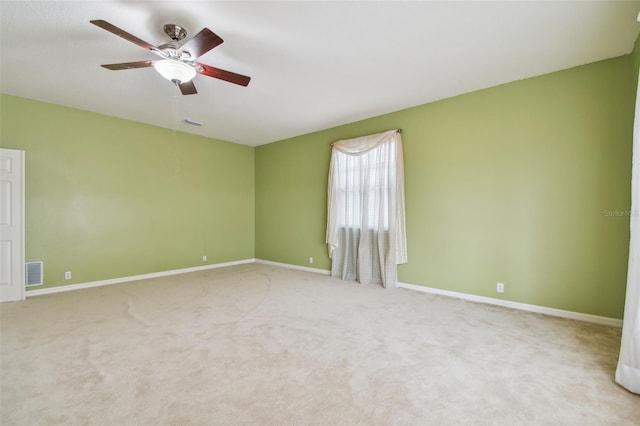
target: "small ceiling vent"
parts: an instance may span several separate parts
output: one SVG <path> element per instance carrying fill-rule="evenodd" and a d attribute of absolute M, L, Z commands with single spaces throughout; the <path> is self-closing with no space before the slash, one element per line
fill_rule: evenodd
<path fill-rule="evenodd" d="M 35 262 L 27 262 L 25 265 L 25 281 L 27 287 L 34 286 L 43 285 L 43 261 L 37 261 Z"/>

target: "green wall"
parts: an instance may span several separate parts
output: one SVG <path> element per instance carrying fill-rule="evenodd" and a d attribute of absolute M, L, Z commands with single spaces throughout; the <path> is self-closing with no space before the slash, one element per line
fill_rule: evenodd
<path fill-rule="evenodd" d="M 254 258 L 254 167 L 254 148 L 187 134 L 125 120 L 2 94 L 1 98 L 1 147 L 26 150 L 26 261 L 44 261 L 45 285 L 35 289 L 157 272 L 204 265 L 202 255 L 208 256 L 208 264 Z M 64 271 L 71 271 L 73 280 L 64 280 Z"/>
<path fill-rule="evenodd" d="M 326 186 L 331 142 L 402 127 L 405 162 L 407 229 L 409 263 L 399 266 L 399 278 L 402 282 L 621 319 L 623 310 L 629 237 L 630 186 L 635 56 L 629 55 L 491 88 L 256 148 L 256 258 L 330 270 L 324 239 L 326 219 Z M 505 282 L 505 293 L 495 292 L 497 282 Z M 315 258 L 313 266 L 307 262 L 310 256 Z"/>
<path fill-rule="evenodd" d="M 399 278 L 402 282 L 621 319 L 624 300 L 629 232 L 631 146 L 634 95 L 640 57 L 639 46 L 629 55 L 484 90 L 254 148 L 2 94 L 0 114 L 2 147 L 26 150 L 26 233 L 27 261 L 43 260 L 45 264 L 45 287 L 88 282 L 203 265 L 202 256 L 207 254 L 210 263 L 256 258 L 323 269 L 331 268 L 324 242 L 326 215 L 326 186 L 331 141 L 403 127 L 409 264 L 399 266 Z M 503 295 L 494 292 L 497 281 L 506 283 Z M 64 270 L 73 272 L 73 280 L 63 280 Z"/>
<path fill-rule="evenodd" d="M 640 69 L 640 35 L 634 44 L 634 48 L 630 55 L 631 56 L 633 75 L 633 79 L 634 89 L 636 89 L 638 81 L 638 76 Z M 636 93 L 636 90 L 633 91 Z"/>

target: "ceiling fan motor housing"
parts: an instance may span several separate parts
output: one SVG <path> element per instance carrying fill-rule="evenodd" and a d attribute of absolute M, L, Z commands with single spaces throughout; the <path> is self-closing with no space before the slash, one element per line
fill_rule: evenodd
<path fill-rule="evenodd" d="M 190 52 L 186 51 L 179 51 L 180 46 L 178 46 L 172 43 L 166 43 L 161 45 L 157 48 L 159 53 L 164 57 L 170 59 L 182 60 L 183 61 L 188 61 L 192 60 Z"/>

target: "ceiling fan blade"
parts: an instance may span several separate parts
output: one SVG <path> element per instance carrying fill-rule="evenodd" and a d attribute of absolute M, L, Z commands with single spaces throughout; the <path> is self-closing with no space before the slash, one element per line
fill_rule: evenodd
<path fill-rule="evenodd" d="M 142 40 L 104 20 L 91 20 L 90 23 L 91 23 L 118 36 L 119 36 L 147 50 L 151 51 L 155 51 L 158 49 L 156 47 Z"/>
<path fill-rule="evenodd" d="M 200 32 L 188 41 L 181 47 L 177 50 L 180 52 L 188 51 L 191 55 L 191 59 L 194 60 L 219 45 L 223 43 L 224 40 L 207 28 L 203 28 Z"/>
<path fill-rule="evenodd" d="M 138 62 L 120 63 L 112 64 L 108 64 L 100 65 L 103 67 L 110 70 L 118 70 L 131 69 L 140 68 L 151 67 L 155 61 L 136 61 Z"/>
<path fill-rule="evenodd" d="M 200 63 L 193 63 L 197 67 L 202 67 L 203 71 L 196 71 L 200 74 L 243 86 L 247 86 L 249 84 L 251 77 L 235 73 Z"/>
<path fill-rule="evenodd" d="M 193 82 L 194 81 L 190 81 L 183 83 L 179 84 L 179 87 L 182 94 L 185 95 L 197 94 L 197 91 Z"/>

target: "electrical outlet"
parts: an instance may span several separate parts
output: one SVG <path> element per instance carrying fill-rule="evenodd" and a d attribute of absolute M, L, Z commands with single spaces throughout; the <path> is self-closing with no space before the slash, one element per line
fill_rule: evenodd
<path fill-rule="evenodd" d="M 203 257 L 202 255 L 202 260 L 203 262 L 207 262 L 208 259 L 206 255 L 204 255 Z"/>
<path fill-rule="evenodd" d="M 67 280 L 71 279 L 72 275 L 70 271 L 68 271 L 64 273 L 64 277 L 66 281 Z"/>
<path fill-rule="evenodd" d="M 309 263 L 312 264 L 313 264 L 314 260 L 313 257 L 309 257 Z"/>
<path fill-rule="evenodd" d="M 497 283 L 496 291 L 499 293 L 503 293 L 504 291 L 504 284 L 499 282 L 500 283 Z"/>

